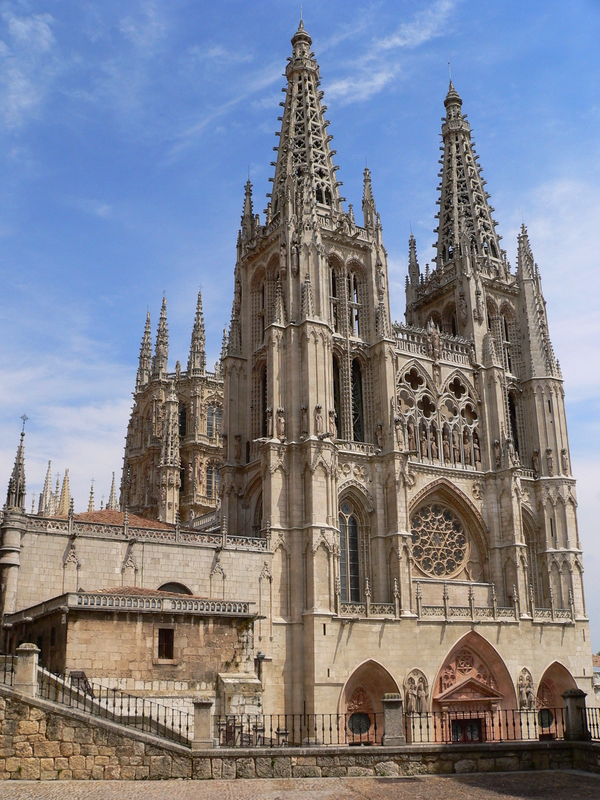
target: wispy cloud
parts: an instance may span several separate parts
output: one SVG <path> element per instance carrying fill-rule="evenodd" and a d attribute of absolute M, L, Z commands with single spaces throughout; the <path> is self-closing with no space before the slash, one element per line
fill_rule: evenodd
<path fill-rule="evenodd" d="M 436 0 L 434 2 L 417 12 L 412 20 L 401 25 L 393 34 L 374 38 L 361 57 L 347 63 L 348 75 L 333 81 L 328 90 L 327 96 L 339 100 L 344 104 L 363 101 L 379 93 L 402 73 L 402 65 L 397 51 L 414 49 L 430 41 L 448 33 L 450 17 L 456 6 L 456 0 Z M 349 29 L 348 35 L 354 33 Z M 339 42 L 344 39 L 340 35 Z"/>
<path fill-rule="evenodd" d="M 61 66 L 55 52 L 56 41 L 52 29 L 54 18 L 48 13 L 17 16 L 12 10 L 6 9 L 2 13 L 3 32 L 0 41 L 0 103 L 2 119 L 6 128 L 13 129 L 19 128 L 32 117 L 38 114 Z"/>

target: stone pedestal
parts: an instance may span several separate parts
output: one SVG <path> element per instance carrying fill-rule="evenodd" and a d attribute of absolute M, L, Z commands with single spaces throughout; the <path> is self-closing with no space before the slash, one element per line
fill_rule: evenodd
<path fill-rule="evenodd" d="M 40 650 L 34 643 L 23 643 L 16 649 L 17 660 L 15 671 L 13 687 L 17 692 L 34 697 L 38 695 L 38 682 L 37 677 L 38 661 Z"/>
<path fill-rule="evenodd" d="M 573 689 L 565 691 L 562 696 L 565 702 L 565 739 L 571 741 L 586 741 L 590 739 L 590 735 L 587 724 L 586 707 L 585 699 L 587 695 L 583 690 L 577 689 Z"/>
<path fill-rule="evenodd" d="M 403 700 L 401 695 L 397 693 L 386 693 L 382 699 L 384 722 L 384 734 L 382 740 L 383 746 L 395 746 L 405 744 L 406 740 L 404 728 L 403 709 Z"/>
<path fill-rule="evenodd" d="M 198 698 L 193 699 L 194 711 L 194 737 L 192 741 L 192 751 L 205 749 L 209 749 L 213 747 L 212 722 L 211 712 L 213 704 L 213 699 Z"/>

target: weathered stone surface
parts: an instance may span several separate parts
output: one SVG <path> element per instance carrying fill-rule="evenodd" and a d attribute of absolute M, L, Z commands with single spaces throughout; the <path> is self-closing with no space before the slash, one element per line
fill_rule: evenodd
<path fill-rule="evenodd" d="M 253 758 L 240 758 L 236 760 L 236 778 L 255 778 L 255 762 Z"/>
<path fill-rule="evenodd" d="M 273 770 L 273 776 L 276 778 L 287 778 L 291 777 L 292 773 L 291 758 L 285 757 L 275 756 L 275 762 Z"/>
<path fill-rule="evenodd" d="M 393 761 L 384 761 L 375 764 L 374 771 L 376 775 L 385 776 L 399 776 L 399 769 L 397 764 Z"/>
<path fill-rule="evenodd" d="M 474 772 L 477 768 L 477 762 L 472 759 L 463 759 L 456 762 L 455 767 L 455 771 L 458 773 L 465 773 Z"/>
<path fill-rule="evenodd" d="M 321 777 L 322 773 L 321 768 L 315 765 L 314 766 L 308 765 L 301 765 L 297 766 L 292 766 L 292 777 L 308 778 L 309 777 Z"/>

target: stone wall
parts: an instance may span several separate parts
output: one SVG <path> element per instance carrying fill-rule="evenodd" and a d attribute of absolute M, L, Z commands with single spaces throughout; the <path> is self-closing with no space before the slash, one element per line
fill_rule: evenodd
<path fill-rule="evenodd" d="M 197 751 L 130 729 L 37 699 L 26 698 L 0 685 L 0 779 L 59 780 L 122 779 L 128 780 L 178 778 L 211 779 L 361 776 L 382 776 L 577 768 L 600 773 L 600 745 L 596 743 L 561 742 L 534 742 L 469 745 L 437 745 L 365 748 L 335 747 L 231 750 L 221 749 Z"/>

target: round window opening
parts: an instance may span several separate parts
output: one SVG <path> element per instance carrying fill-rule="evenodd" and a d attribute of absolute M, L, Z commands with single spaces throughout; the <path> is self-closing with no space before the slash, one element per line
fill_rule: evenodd
<path fill-rule="evenodd" d="M 371 725 L 371 720 L 368 714 L 361 712 L 356 712 L 352 714 L 348 720 L 348 727 L 351 733 L 356 736 L 363 736 L 369 732 Z"/>
<path fill-rule="evenodd" d="M 452 510 L 439 504 L 434 503 L 420 508 L 411 518 L 411 527 L 413 547 L 413 558 L 423 572 L 434 577 L 447 577 L 455 574 L 465 565 L 468 555 L 467 539 L 462 523 Z"/>

